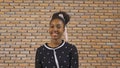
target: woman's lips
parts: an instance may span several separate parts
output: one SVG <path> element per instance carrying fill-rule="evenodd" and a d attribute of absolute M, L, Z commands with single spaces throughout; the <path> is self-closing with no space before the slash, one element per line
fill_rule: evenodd
<path fill-rule="evenodd" d="M 54 36 L 55 36 L 59 35 L 56 33 L 51 34 Z"/>

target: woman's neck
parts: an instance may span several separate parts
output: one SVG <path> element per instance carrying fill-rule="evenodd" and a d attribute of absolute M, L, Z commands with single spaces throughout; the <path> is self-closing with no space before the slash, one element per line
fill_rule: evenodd
<path fill-rule="evenodd" d="M 50 44 L 48 45 L 51 47 L 56 47 L 61 44 L 62 40 L 60 39 L 58 40 L 51 40 Z"/>

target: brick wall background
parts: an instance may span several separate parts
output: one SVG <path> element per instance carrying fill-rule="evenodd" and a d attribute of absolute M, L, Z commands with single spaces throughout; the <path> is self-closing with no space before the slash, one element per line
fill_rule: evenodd
<path fill-rule="evenodd" d="M 79 68 L 120 68 L 120 0 L 69 0 L 20 0 L 0 0 L 0 68 L 34 68 L 34 62 L 36 50 L 36 48 L 49 41 L 50 39 L 49 34 L 47 29 L 48 29 L 50 20 L 53 13 L 61 10 L 66 12 L 71 15 L 71 20 L 69 24 L 68 23 L 69 42 L 75 44 L 78 49 L 79 55 Z"/>

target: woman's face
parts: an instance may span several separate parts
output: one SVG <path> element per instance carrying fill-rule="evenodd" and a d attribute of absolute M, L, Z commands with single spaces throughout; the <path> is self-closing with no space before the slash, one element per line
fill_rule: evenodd
<path fill-rule="evenodd" d="M 53 19 L 55 20 L 52 20 L 50 24 L 49 31 L 50 35 L 53 40 L 61 39 L 62 36 L 64 32 L 64 25 L 62 21 L 58 19 Z"/>

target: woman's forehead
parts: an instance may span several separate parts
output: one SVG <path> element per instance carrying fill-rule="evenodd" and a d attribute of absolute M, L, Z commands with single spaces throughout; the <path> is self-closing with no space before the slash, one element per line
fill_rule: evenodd
<path fill-rule="evenodd" d="M 59 19 L 55 19 L 51 21 L 51 25 L 55 25 L 60 24 L 58 25 L 63 25 L 63 22 Z"/>

